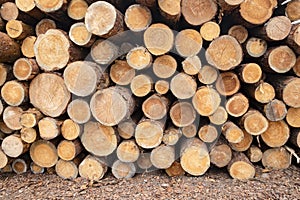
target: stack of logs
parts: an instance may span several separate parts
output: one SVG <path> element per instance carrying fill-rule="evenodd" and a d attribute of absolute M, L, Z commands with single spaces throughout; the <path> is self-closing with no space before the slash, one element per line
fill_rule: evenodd
<path fill-rule="evenodd" d="M 0 0 L 0 87 L 1 91 L 0 108 L 0 136 L 1 140 L 0 159 L 1 172 L 15 172 L 19 174 L 30 170 L 34 173 L 42 173 L 53 168 L 60 177 L 70 179 L 80 176 L 92 180 L 100 180 L 110 167 L 115 178 L 130 178 L 137 173 L 163 168 L 169 176 L 177 176 L 186 173 L 196 176 L 202 175 L 213 165 L 219 168 L 227 168 L 232 178 L 247 179 L 255 176 L 254 163 L 260 163 L 267 169 L 285 169 L 291 165 L 293 155 L 299 163 L 300 130 L 300 0 L 285 1 L 277 0 L 113 0 L 106 1 L 85 0 Z"/>

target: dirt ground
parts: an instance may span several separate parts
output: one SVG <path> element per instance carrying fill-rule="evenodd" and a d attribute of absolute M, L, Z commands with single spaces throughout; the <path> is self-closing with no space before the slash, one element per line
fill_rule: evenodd
<path fill-rule="evenodd" d="M 0 177 L 0 200 L 13 199 L 94 199 L 188 199 L 285 199 L 289 200 L 296 199 L 300 199 L 300 167 L 293 166 L 286 170 L 268 172 L 264 172 L 261 168 L 257 168 L 257 174 L 255 178 L 247 181 L 240 181 L 231 179 L 225 170 L 211 168 L 204 176 L 198 177 L 184 176 L 170 178 L 161 171 L 157 171 L 145 174 L 137 174 L 133 179 L 121 180 L 115 179 L 109 172 L 104 179 L 99 182 L 92 184 L 81 178 L 74 180 L 64 180 L 53 174 L 34 175 L 29 173 L 23 175 L 9 174 L 2 174 Z"/>

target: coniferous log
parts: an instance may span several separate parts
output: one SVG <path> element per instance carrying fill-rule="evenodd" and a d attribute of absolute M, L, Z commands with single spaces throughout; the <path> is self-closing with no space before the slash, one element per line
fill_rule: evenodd
<path fill-rule="evenodd" d="M 77 45 L 85 47 L 90 47 L 95 42 L 96 38 L 95 36 L 94 38 L 90 32 L 89 33 L 84 23 L 82 22 L 77 22 L 79 23 L 75 23 L 70 27 L 69 34 L 68 32 L 70 40 L 76 44 Z"/>
<path fill-rule="evenodd" d="M 34 52 L 34 44 L 36 40 L 36 37 L 34 36 L 29 36 L 25 38 L 22 43 L 21 47 L 21 51 L 24 56 L 28 58 L 32 58 L 35 57 Z"/>
<path fill-rule="evenodd" d="M 286 115 L 286 120 L 289 125 L 290 126 L 296 128 L 300 128 L 300 123 L 299 119 L 300 113 L 300 108 L 289 108 Z"/>
<path fill-rule="evenodd" d="M 242 132 L 244 132 L 244 136 L 242 140 L 240 142 L 236 143 L 229 143 L 229 144 L 232 149 L 232 150 L 236 151 L 241 152 L 248 150 L 251 145 L 251 144 L 253 140 L 253 136 L 245 131 Z"/>
<path fill-rule="evenodd" d="M 38 137 L 37 131 L 33 128 L 22 128 L 20 132 L 21 138 L 23 141 L 29 144 L 35 142 Z"/>
<path fill-rule="evenodd" d="M 89 104 L 83 99 L 76 99 L 72 101 L 71 101 L 68 106 L 67 111 L 69 117 L 75 122 L 79 124 L 83 124 L 89 121 L 91 117 L 91 113 Z"/>
<path fill-rule="evenodd" d="M 1 89 L 1 96 L 5 103 L 6 102 L 8 105 L 13 106 L 18 106 L 22 104 L 23 102 L 27 101 L 28 97 L 28 86 L 23 83 L 13 80 L 14 81 L 9 81 L 4 84 Z"/>
<path fill-rule="evenodd" d="M 40 111 L 34 108 L 31 108 L 29 109 L 22 114 L 20 118 L 20 122 L 23 127 L 30 128 L 35 127 L 38 123 L 39 121 L 43 116 Z"/>
<path fill-rule="evenodd" d="M 45 172 L 45 168 L 44 167 L 40 167 L 40 166 L 33 162 L 31 162 L 30 165 L 30 171 L 34 174 L 43 174 Z"/>
<path fill-rule="evenodd" d="M 210 157 L 211 163 L 220 168 L 224 167 L 228 165 L 232 158 L 232 151 L 230 147 L 230 146 L 227 145 L 223 138 L 219 138 L 218 142 L 214 145 L 210 151 Z"/>
<path fill-rule="evenodd" d="M 26 24 L 21 21 L 17 20 L 9 20 L 6 25 L 6 31 L 9 36 L 14 39 L 21 40 L 25 38 L 34 34 L 32 27 Z"/>
<path fill-rule="evenodd" d="M 151 151 L 150 158 L 151 162 L 153 165 L 155 167 L 159 169 L 166 169 L 170 167 L 175 160 L 175 148 L 176 147 L 163 144 L 155 148 Z"/>
<path fill-rule="evenodd" d="M 174 95 L 176 97 L 179 99 L 188 99 L 192 97 L 195 93 L 197 88 L 196 80 L 192 77 L 184 73 L 180 73 L 172 77 L 170 84 L 170 89 L 171 91 Z"/>
<path fill-rule="evenodd" d="M 30 150 L 30 156 L 33 162 L 42 167 L 48 167 L 46 168 L 52 167 L 57 163 L 58 159 L 57 150 L 56 148 L 51 142 L 43 140 L 38 140 L 31 145 Z"/>
<path fill-rule="evenodd" d="M 72 19 L 77 20 L 82 20 L 85 16 L 88 6 L 87 2 L 83 0 L 71 0 L 68 5 L 67 12 L 68 16 Z"/>
<path fill-rule="evenodd" d="M 21 136 L 17 134 L 13 134 L 4 138 L 4 139 L 2 142 L 1 147 L 4 153 L 8 156 L 13 158 L 17 158 L 18 157 L 22 154 L 28 151 L 30 145 L 22 141 Z"/>
<path fill-rule="evenodd" d="M 109 75 L 113 82 L 119 85 L 126 85 L 130 84 L 130 83 L 135 76 L 136 74 L 135 69 L 128 65 L 127 61 L 120 60 L 116 60 L 110 69 L 110 73 Z"/>
<path fill-rule="evenodd" d="M 275 99 L 265 105 L 264 106 L 264 110 L 263 108 L 266 117 L 267 117 L 268 120 L 273 121 L 278 121 L 282 120 L 286 117 L 287 113 L 287 111 L 285 103 L 279 100 Z"/>
<path fill-rule="evenodd" d="M 49 117 L 46 117 L 42 119 L 38 122 L 38 128 L 40 137 L 45 140 L 51 140 L 57 137 L 61 132 L 60 128 L 61 122 L 60 122 L 53 118 Z"/>
<path fill-rule="evenodd" d="M 262 140 L 270 147 L 280 147 L 284 145 L 288 140 L 290 136 L 290 131 L 289 127 L 285 121 L 281 120 L 282 121 L 271 122 L 270 120 L 268 128 L 265 132 L 264 131 L 261 135 Z"/>
<path fill-rule="evenodd" d="M 152 17 L 151 12 L 147 7 L 139 4 L 135 4 L 130 6 L 126 9 L 124 20 L 126 25 L 130 30 L 134 32 L 138 32 L 143 31 L 149 27 L 152 21 Z"/>
<path fill-rule="evenodd" d="M 0 151 L 0 169 L 4 168 L 8 163 L 8 158 L 6 154 L 5 155 L 5 151 L 4 153 L 2 149 Z"/>
<path fill-rule="evenodd" d="M 187 138 L 192 138 L 196 136 L 197 132 L 197 125 L 196 127 L 195 123 L 190 124 L 192 125 L 185 126 L 181 128 L 181 131 L 183 135 Z"/>
<path fill-rule="evenodd" d="M 249 159 L 252 163 L 255 163 L 261 161 L 262 157 L 262 153 L 263 154 L 260 148 L 254 145 L 252 145 L 247 151 L 247 155 Z"/>
<path fill-rule="evenodd" d="M 245 52 L 246 52 L 248 56 L 255 58 L 262 57 L 260 56 L 264 55 L 267 50 L 267 42 L 264 40 L 260 38 L 254 37 L 250 37 L 245 43 Z"/>
<path fill-rule="evenodd" d="M 200 58 L 196 55 L 194 56 L 190 56 L 185 59 L 182 63 L 182 67 L 184 72 L 189 75 L 195 75 L 199 73 L 202 67 L 202 64 Z"/>
<path fill-rule="evenodd" d="M 107 167 L 104 163 L 104 162 L 99 159 L 98 157 L 90 155 L 89 155 L 83 159 L 83 160 L 79 165 L 78 169 L 80 177 L 93 181 L 97 181 L 103 178 L 103 177 L 107 171 Z"/>
<path fill-rule="evenodd" d="M 70 119 L 65 119 L 61 126 L 61 135 L 67 140 L 74 140 L 78 138 L 81 133 L 81 127 L 74 121 Z"/>
<path fill-rule="evenodd" d="M 56 163 L 55 167 L 55 171 L 58 176 L 64 179 L 73 179 L 77 178 L 78 174 L 78 168 L 74 162 L 72 161 L 66 161 L 61 159 Z"/>
<path fill-rule="evenodd" d="M 300 15 L 298 11 L 299 11 L 300 7 L 300 1 L 298 0 L 293 0 L 295 1 L 290 1 L 287 5 L 285 9 L 285 13 L 288 18 L 292 21 L 295 21 L 300 19 Z"/>
<path fill-rule="evenodd" d="M 91 48 L 91 52 L 90 53 L 93 60 L 98 63 L 103 65 L 112 63 L 117 57 L 118 55 L 118 48 L 114 43 L 109 40 L 107 40 L 99 39 L 94 42 Z"/>
<path fill-rule="evenodd" d="M 300 147 L 300 129 L 291 129 L 289 141 L 298 148 Z"/>
<path fill-rule="evenodd" d="M 18 107 L 15 107 L 9 106 L 5 108 L 2 114 L 3 120 L 8 129 L 15 130 L 19 130 L 23 127 L 22 126 L 20 122 L 20 119 L 23 113 L 23 112 L 22 108 Z"/>
<path fill-rule="evenodd" d="M 14 160 L 11 165 L 12 165 L 12 167 L 13 171 L 17 174 L 22 174 L 26 172 L 27 172 L 27 171 L 29 167 L 28 161 L 24 159 L 20 158 L 18 158 Z"/>
<path fill-rule="evenodd" d="M 159 56 L 154 60 L 153 65 L 153 71 L 156 76 L 163 79 L 170 78 L 176 71 L 177 65 L 177 61 L 172 56 L 168 55 L 161 55 L 163 56 Z"/>
<path fill-rule="evenodd" d="M 128 163 L 132 163 L 138 160 L 138 159 L 140 155 L 140 151 L 138 146 L 135 142 L 134 140 L 123 140 L 119 145 L 116 150 L 117 156 L 120 161 Z"/>
<path fill-rule="evenodd" d="M 13 66 L 13 73 L 16 78 L 21 81 L 30 80 L 34 78 L 39 72 L 39 67 L 35 59 L 19 58 L 20 59 L 16 60 Z"/>
<path fill-rule="evenodd" d="M 200 31 L 200 33 L 204 40 L 209 41 L 211 41 L 216 38 L 220 36 L 220 32 L 221 32 L 219 24 L 215 23 L 217 22 L 210 21 L 205 23 L 201 26 Z"/>
<path fill-rule="evenodd" d="M 187 102 L 175 102 L 171 107 L 169 113 L 170 113 L 170 117 L 171 119 L 173 124 L 178 127 L 183 127 L 191 125 L 195 120 L 196 118 L 196 113 L 191 103 Z"/>
<path fill-rule="evenodd" d="M 235 73 L 231 72 L 224 72 L 220 74 L 215 84 L 216 84 L 216 88 L 218 92 L 222 95 L 226 96 L 230 96 L 237 93 L 241 86 L 238 77 Z"/>
<path fill-rule="evenodd" d="M 136 124 L 133 120 L 130 119 L 119 123 L 117 129 L 118 130 L 118 134 L 119 134 L 121 138 L 125 139 L 129 139 L 134 136 L 134 135 Z"/>
<path fill-rule="evenodd" d="M 233 153 L 233 158 L 228 165 L 227 169 L 228 169 L 230 176 L 235 179 L 240 179 L 242 180 L 252 178 L 255 176 L 255 168 L 253 165 L 245 155 L 246 154 L 240 153 Z"/>
<path fill-rule="evenodd" d="M 241 142 L 244 138 L 244 134 L 243 130 L 236 125 L 232 122 L 231 121 L 227 121 L 222 127 L 222 133 L 228 142 L 233 143 L 237 143 Z"/>
<path fill-rule="evenodd" d="M 269 83 L 267 82 L 261 81 L 255 84 L 250 84 L 245 87 L 244 88 L 245 93 L 249 95 L 250 97 L 254 98 L 257 102 L 262 103 L 267 103 L 271 101 L 275 98 L 275 90 L 273 86 Z"/>
<path fill-rule="evenodd" d="M 177 144 L 182 135 L 181 129 L 177 128 L 171 126 L 169 127 L 167 128 L 169 129 L 166 129 L 163 135 L 162 141 L 164 144 L 172 146 Z"/>
<path fill-rule="evenodd" d="M 136 171 L 135 165 L 132 163 L 126 163 L 119 160 L 117 160 L 113 163 L 112 168 L 112 174 L 113 174 L 115 178 L 119 179 L 124 178 L 131 178 L 135 175 Z"/>
<path fill-rule="evenodd" d="M 128 65 L 137 70 L 139 70 L 146 69 L 150 67 L 152 63 L 152 57 L 151 55 L 145 47 L 141 46 L 140 47 L 136 47 L 130 50 L 127 54 L 126 58 Z"/>
<path fill-rule="evenodd" d="M 16 42 L 5 33 L 1 32 L 0 33 L 0 63 L 5 62 L 11 63 L 13 62 L 20 57 L 21 53 L 19 44 Z"/>
<path fill-rule="evenodd" d="M 175 38 L 175 47 L 177 51 L 178 54 L 183 57 L 188 57 L 197 55 L 200 51 L 202 47 L 202 43 L 203 43 L 200 33 L 195 30 L 191 29 L 185 29 L 177 33 L 177 34 Z"/>
<path fill-rule="evenodd" d="M 224 124 L 227 120 L 228 118 L 228 114 L 225 108 L 221 106 L 220 105 L 217 109 L 212 115 L 208 116 L 211 123 L 215 124 L 216 125 L 220 125 Z"/>
<path fill-rule="evenodd" d="M 263 166 L 268 169 L 279 170 L 288 168 L 291 164 L 291 157 L 289 152 L 283 147 L 278 147 L 280 148 L 272 148 L 267 150 L 263 152 L 262 161 Z"/>
<path fill-rule="evenodd" d="M 132 80 L 130 84 L 130 88 L 132 93 L 136 96 L 139 97 L 143 97 L 147 95 L 152 91 L 153 87 L 153 81 L 151 77 L 145 74 L 141 74 L 136 76 L 132 79 Z"/>
<path fill-rule="evenodd" d="M 241 119 L 241 124 L 249 134 L 254 135 L 259 135 L 266 131 L 269 125 L 269 123 L 267 119 L 258 111 L 253 109 L 250 109 Z"/>
<path fill-rule="evenodd" d="M 248 64 L 244 64 L 239 68 L 238 69 L 238 73 L 240 80 L 244 82 L 244 83 L 253 84 L 258 82 L 262 77 L 262 72 L 261 68 L 258 64 L 254 63 L 246 63 Z"/>
<path fill-rule="evenodd" d="M 207 65 L 203 65 L 205 66 L 202 66 L 198 74 L 198 80 L 202 83 L 207 85 L 212 84 L 217 80 L 218 76 L 218 72 L 214 67 Z"/>
<path fill-rule="evenodd" d="M 249 101 L 247 97 L 241 93 L 237 93 L 228 99 L 225 105 L 226 110 L 228 114 L 234 117 L 240 117 L 246 113 L 249 107 Z"/>
<path fill-rule="evenodd" d="M 35 27 L 35 32 L 38 37 L 40 34 L 44 34 L 50 29 L 56 29 L 56 22 L 50 19 L 45 18 L 38 22 L 38 23 Z"/>
<path fill-rule="evenodd" d="M 299 55 L 300 53 L 300 49 L 299 51 L 300 45 L 300 25 L 298 24 L 299 25 L 294 25 L 291 30 L 287 39 L 287 43 L 295 52 L 296 53 Z"/>
<path fill-rule="evenodd" d="M 198 132 L 198 135 L 201 140 L 206 143 L 211 143 L 217 140 L 219 136 L 219 135 L 218 131 L 216 127 L 212 125 L 204 125 L 201 127 L 200 128 Z"/>
<path fill-rule="evenodd" d="M 238 42 L 242 44 L 247 40 L 248 36 L 248 31 L 244 26 L 240 25 L 235 25 L 231 27 L 230 28 L 228 31 L 228 35 L 229 35 L 237 39 Z"/>
<path fill-rule="evenodd" d="M 166 94 L 169 90 L 169 82 L 164 80 L 159 80 L 155 82 L 154 88 L 157 93 L 161 95 L 162 95 Z"/>
<path fill-rule="evenodd" d="M 81 144 L 79 140 L 77 139 L 78 140 L 71 141 L 65 140 L 61 140 L 57 147 L 57 153 L 59 158 L 66 161 L 70 161 L 74 159 L 76 156 L 80 154 L 83 149 Z"/>
<path fill-rule="evenodd" d="M 175 176 L 182 176 L 186 173 L 185 172 L 181 166 L 180 162 L 174 161 L 172 165 L 169 168 L 165 169 L 165 173 L 166 172 L 168 176 L 172 177 Z"/>
<path fill-rule="evenodd" d="M 147 118 L 155 120 L 159 120 L 166 116 L 167 115 L 169 100 L 165 97 L 154 94 L 145 100 L 142 105 L 142 110 L 144 114 Z"/>
<path fill-rule="evenodd" d="M 152 165 L 153 166 L 151 161 L 150 158 L 150 153 L 142 152 L 141 152 L 139 157 L 137 161 L 136 162 L 137 166 L 141 169 L 146 171 L 150 169 L 151 169 Z"/>

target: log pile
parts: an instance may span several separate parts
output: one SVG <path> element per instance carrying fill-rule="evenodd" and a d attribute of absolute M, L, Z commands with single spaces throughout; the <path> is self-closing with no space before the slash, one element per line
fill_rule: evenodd
<path fill-rule="evenodd" d="M 54 169 L 59 176 L 66 179 L 73 179 L 79 176 L 95 181 L 101 180 L 109 169 L 116 178 L 131 178 L 137 173 L 163 168 L 169 176 L 178 176 L 186 173 L 196 176 L 203 175 L 212 166 L 227 169 L 231 177 L 238 179 L 249 179 L 255 176 L 255 165 L 259 164 L 268 169 L 286 169 L 292 164 L 292 155 L 299 164 L 300 142 L 300 0 L 283 1 L 279 0 L 140 0 L 120 1 L 116 0 L 100 1 L 94 0 L 46 1 L 0 0 L 0 19 L 0 145 L 0 173 L 13 172 L 20 174 L 29 171 L 36 174 Z"/>

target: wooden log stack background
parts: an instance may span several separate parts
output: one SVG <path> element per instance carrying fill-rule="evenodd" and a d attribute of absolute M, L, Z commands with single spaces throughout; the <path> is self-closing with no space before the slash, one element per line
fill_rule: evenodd
<path fill-rule="evenodd" d="M 187 173 L 196 176 L 203 175 L 212 166 L 228 170 L 231 177 L 239 179 L 249 179 L 255 176 L 255 164 L 271 170 L 288 168 L 293 162 L 299 163 L 300 143 L 300 1 L 264 0 L 121 0 L 98 1 L 94 0 L 0 0 L 0 87 L 1 91 L 0 108 L 0 163 L 1 173 L 14 172 L 18 174 L 30 171 L 37 174 L 54 169 L 61 178 L 72 179 L 80 176 L 94 181 L 101 180 L 109 169 L 116 178 L 129 178 L 140 172 L 162 169 L 171 177 Z"/>

